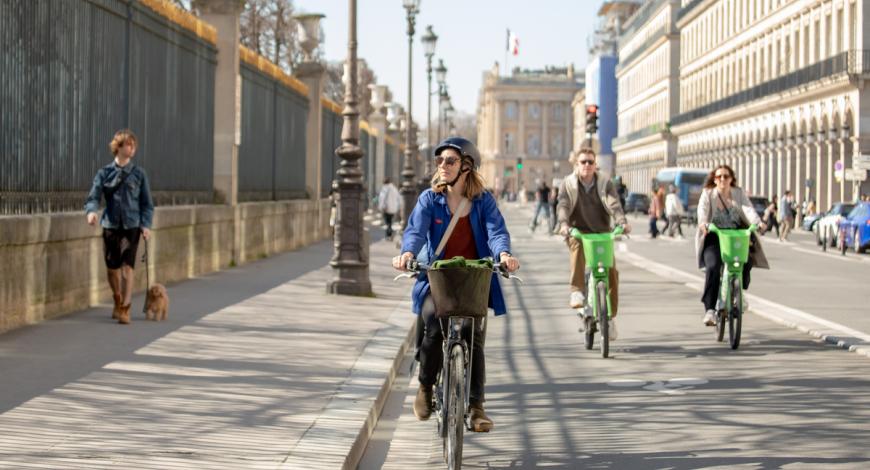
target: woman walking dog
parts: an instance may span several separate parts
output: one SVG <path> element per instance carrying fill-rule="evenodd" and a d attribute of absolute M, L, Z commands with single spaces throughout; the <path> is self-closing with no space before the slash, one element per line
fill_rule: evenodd
<path fill-rule="evenodd" d="M 134 266 L 140 235 L 147 241 L 150 237 L 150 230 L 154 210 L 149 183 L 145 171 L 132 163 L 137 147 L 137 139 L 134 133 L 128 129 L 123 129 L 116 132 L 109 146 L 114 158 L 113 162 L 98 170 L 85 204 L 85 210 L 88 224 L 96 225 L 101 199 L 105 199 L 106 207 L 99 222 L 103 230 L 104 258 L 107 269 L 108 282 L 113 294 L 114 306 L 112 317 L 122 324 L 129 324 L 131 296 L 134 284 Z"/>

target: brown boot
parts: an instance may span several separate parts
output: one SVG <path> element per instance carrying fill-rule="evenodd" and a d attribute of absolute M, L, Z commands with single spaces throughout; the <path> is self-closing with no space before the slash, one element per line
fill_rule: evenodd
<path fill-rule="evenodd" d="M 428 386 L 420 385 L 413 406 L 414 413 L 417 418 L 422 421 L 427 420 L 430 418 L 433 408 L 433 395 L 432 386 Z"/>
<path fill-rule="evenodd" d="M 118 323 L 123 324 L 130 324 L 130 314 L 131 304 L 127 304 L 126 306 L 121 306 L 119 310 Z"/>
<path fill-rule="evenodd" d="M 493 421 L 485 414 L 482 403 L 472 403 L 470 406 L 470 419 L 474 432 L 489 432 L 493 427 Z"/>

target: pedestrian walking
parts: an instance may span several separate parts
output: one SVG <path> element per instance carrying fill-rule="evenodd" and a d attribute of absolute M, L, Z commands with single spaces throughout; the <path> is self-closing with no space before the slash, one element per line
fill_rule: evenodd
<path fill-rule="evenodd" d="M 681 220 L 684 214 L 684 208 L 680 199 L 677 193 L 677 188 L 672 185 L 669 193 L 666 197 L 665 204 L 665 214 L 668 221 L 668 234 L 672 239 L 677 231 L 680 238 L 684 238 L 684 237 L 681 227 Z"/>
<path fill-rule="evenodd" d="M 120 324 L 129 324 L 132 291 L 134 287 L 134 269 L 140 236 L 147 241 L 150 237 L 154 208 L 148 179 L 145 170 L 131 162 L 138 148 L 138 139 L 130 129 L 123 129 L 116 132 L 109 145 L 114 158 L 113 162 L 98 170 L 85 203 L 86 220 L 89 225 L 96 225 L 101 200 L 105 199 L 106 206 L 100 219 L 104 251 L 104 260 L 107 270 L 107 279 L 112 293 L 114 304 L 112 319 L 117 319 Z"/>
<path fill-rule="evenodd" d="M 772 230 L 770 229 L 775 227 L 777 239 L 780 235 L 780 225 L 777 218 L 778 212 L 778 197 L 774 195 L 771 202 L 765 209 L 762 220 L 768 227 L 767 231 Z M 761 233 L 764 234 L 766 231 Z"/>
<path fill-rule="evenodd" d="M 734 171 L 727 165 L 720 165 L 709 174 L 699 200 L 697 211 L 698 217 L 698 227 L 695 244 L 699 267 L 705 271 L 705 281 L 702 298 L 705 310 L 702 322 L 708 326 L 715 326 L 717 321 L 716 305 L 719 293 L 722 264 L 718 235 L 708 231 L 708 225 L 713 222 L 718 228 L 727 229 L 747 228 L 752 224 L 757 224 L 762 231 L 766 228 L 742 188 L 738 187 Z M 743 290 L 748 289 L 750 281 L 750 271 L 753 266 L 769 270 L 769 264 L 762 250 L 759 238 L 753 234 L 751 237 L 749 261 L 743 267 Z"/>
<path fill-rule="evenodd" d="M 383 179 L 383 185 L 378 196 L 378 208 L 382 213 L 385 232 L 385 236 L 387 240 L 392 240 L 394 232 L 392 226 L 394 216 L 399 212 L 401 204 L 401 198 L 398 190 L 392 182 L 390 177 L 388 176 Z"/>
<path fill-rule="evenodd" d="M 781 229 L 780 232 L 779 241 L 787 241 L 790 232 L 794 226 L 796 213 L 795 203 L 794 198 L 790 190 L 786 190 L 780 202 L 779 212 Z"/>
<path fill-rule="evenodd" d="M 551 191 L 549 203 L 550 207 L 550 212 L 551 216 L 549 230 L 550 234 L 554 234 L 556 230 L 557 224 L 557 211 L 559 190 L 559 186 L 554 186 Z"/>
<path fill-rule="evenodd" d="M 654 189 L 650 195 L 649 222 L 649 228 L 650 238 L 655 239 L 659 234 L 657 222 L 662 216 L 664 207 L 664 202 L 662 197 L 660 197 L 661 189 L 660 187 L 658 190 Z"/>
<path fill-rule="evenodd" d="M 533 217 L 530 226 L 531 232 L 534 232 L 538 224 L 539 216 L 540 218 L 542 212 L 547 220 L 547 226 L 551 225 L 550 221 L 552 217 L 550 213 L 550 193 L 551 191 L 548 185 L 543 181 L 538 184 L 535 195 L 536 205 Z"/>

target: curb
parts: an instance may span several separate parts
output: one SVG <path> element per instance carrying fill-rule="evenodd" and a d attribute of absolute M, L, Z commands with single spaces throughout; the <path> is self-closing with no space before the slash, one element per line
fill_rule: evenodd
<path fill-rule="evenodd" d="M 416 319 L 410 313 L 410 304 L 403 300 L 394 310 L 387 321 L 387 325 L 375 332 L 361 352 L 347 378 L 309 429 L 305 433 L 278 468 L 283 469 L 337 469 L 355 470 L 361 459 L 388 397 L 404 357 L 414 338 Z M 385 362 L 390 364 L 388 370 L 384 371 Z"/>

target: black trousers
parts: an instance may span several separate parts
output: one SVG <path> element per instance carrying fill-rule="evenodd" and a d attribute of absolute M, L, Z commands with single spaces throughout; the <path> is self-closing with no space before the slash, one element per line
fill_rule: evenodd
<path fill-rule="evenodd" d="M 388 240 L 392 240 L 393 232 L 392 226 L 394 214 L 389 213 L 384 210 L 383 215 L 385 231 L 385 235 Z"/>
<path fill-rule="evenodd" d="M 702 297 L 702 301 L 706 310 L 715 310 L 719 292 L 723 264 L 717 235 L 713 233 L 708 233 L 705 238 L 702 254 L 702 258 L 705 268 L 705 282 Z M 743 290 L 748 289 L 750 281 L 750 271 L 753 263 L 751 257 L 743 268 Z"/>
<path fill-rule="evenodd" d="M 435 384 L 443 364 L 442 336 L 441 320 L 435 316 L 434 306 L 430 296 L 425 302 L 422 311 L 424 333 L 419 353 L 420 365 L 418 380 L 422 385 L 430 386 Z M 469 399 L 470 403 L 482 403 L 486 400 L 484 396 L 485 374 L 485 357 L 484 350 L 486 330 L 486 318 L 475 320 L 477 328 L 474 334 L 474 341 L 472 357 L 471 380 Z M 471 331 L 471 321 L 462 331 L 466 338 L 470 337 Z M 448 322 L 445 318 L 443 322 L 446 331 Z"/>

